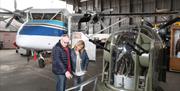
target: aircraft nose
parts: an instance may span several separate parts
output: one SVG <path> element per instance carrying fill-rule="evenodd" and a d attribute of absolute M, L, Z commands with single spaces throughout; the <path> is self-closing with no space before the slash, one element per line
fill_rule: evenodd
<path fill-rule="evenodd" d="M 52 49 L 53 46 L 58 42 L 59 38 L 60 37 L 56 37 L 44 36 L 31 36 L 23 35 L 19 35 L 18 37 L 17 35 L 16 41 L 17 45 L 21 47 L 29 49 L 46 50 Z"/>
<path fill-rule="evenodd" d="M 19 37 L 17 37 L 16 40 L 16 44 L 21 47 L 23 47 L 27 45 L 28 43 L 28 42 L 25 38 Z"/>

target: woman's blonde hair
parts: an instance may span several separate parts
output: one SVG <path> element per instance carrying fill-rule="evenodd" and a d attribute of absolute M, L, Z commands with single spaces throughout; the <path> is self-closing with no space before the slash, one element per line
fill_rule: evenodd
<path fill-rule="evenodd" d="M 83 40 L 79 40 L 75 45 L 74 48 L 76 51 L 77 46 L 82 46 L 82 49 L 78 52 L 82 53 L 83 52 L 85 48 L 85 44 Z"/>

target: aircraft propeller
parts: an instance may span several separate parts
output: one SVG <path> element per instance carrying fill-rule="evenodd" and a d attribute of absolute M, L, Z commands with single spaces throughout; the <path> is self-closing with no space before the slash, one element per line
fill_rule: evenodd
<path fill-rule="evenodd" d="M 12 23 L 13 19 L 17 20 L 18 22 L 23 23 L 24 22 L 23 18 L 24 20 L 26 16 L 26 12 L 24 12 L 31 9 L 34 7 L 29 7 L 25 9 L 21 10 L 18 10 L 17 8 L 17 4 L 16 0 L 14 0 L 14 7 L 15 11 L 11 11 L 7 9 L 1 8 L 0 9 L 1 10 L 6 11 L 8 13 L 12 14 L 12 16 L 8 22 L 7 23 L 5 27 L 8 28 L 6 27 L 10 27 L 8 26 Z"/>
<path fill-rule="evenodd" d="M 85 12 L 84 17 L 87 19 L 82 19 L 84 18 L 80 19 L 80 22 L 88 22 L 92 24 L 94 24 L 98 22 L 98 21 L 102 22 L 104 21 L 102 21 L 103 17 L 104 16 L 99 16 L 105 13 L 113 11 L 113 9 L 109 9 L 101 11 L 99 9 L 95 8 L 94 12 L 93 10 L 81 10 Z M 87 17 L 88 15 L 88 19 Z"/>
<path fill-rule="evenodd" d="M 79 23 L 84 22 L 89 22 L 89 24 L 95 24 L 99 22 L 103 28 L 107 27 L 107 25 L 103 22 L 104 16 L 100 16 L 106 13 L 111 12 L 114 10 L 112 9 L 108 9 L 101 11 L 98 7 L 98 0 L 95 0 L 95 6 L 94 10 L 84 10 L 81 8 L 79 8 L 80 10 L 84 12 L 84 16 L 79 20 Z"/>

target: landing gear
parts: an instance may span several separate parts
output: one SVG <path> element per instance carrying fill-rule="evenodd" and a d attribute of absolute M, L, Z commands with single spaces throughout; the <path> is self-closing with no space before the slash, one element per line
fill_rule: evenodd
<path fill-rule="evenodd" d="M 31 50 L 31 52 L 33 56 L 27 56 L 27 62 L 29 63 L 32 58 L 35 62 L 36 62 L 38 67 L 41 68 L 43 68 L 47 65 L 52 63 L 51 59 L 50 56 L 51 58 L 50 52 L 46 51 L 39 51 Z"/>
<path fill-rule="evenodd" d="M 44 68 L 45 66 L 45 60 L 41 58 L 39 60 L 38 58 L 38 63 L 40 68 Z"/>
<path fill-rule="evenodd" d="M 39 52 L 38 64 L 40 68 L 44 68 L 45 66 L 45 61 L 44 56 L 45 56 L 43 52 Z"/>
<path fill-rule="evenodd" d="M 47 63 L 48 65 L 48 56 L 49 58 L 48 54 L 49 56 L 48 52 L 44 51 L 42 51 L 38 53 L 39 55 L 38 60 L 38 64 L 40 68 L 44 68 Z"/>

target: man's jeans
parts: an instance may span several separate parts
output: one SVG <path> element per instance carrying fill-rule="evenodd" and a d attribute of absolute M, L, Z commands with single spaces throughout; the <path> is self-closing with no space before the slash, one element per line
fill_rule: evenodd
<path fill-rule="evenodd" d="M 65 91 L 66 85 L 66 79 L 65 75 L 56 75 L 57 79 L 56 78 L 57 82 L 56 87 L 56 91 Z"/>

